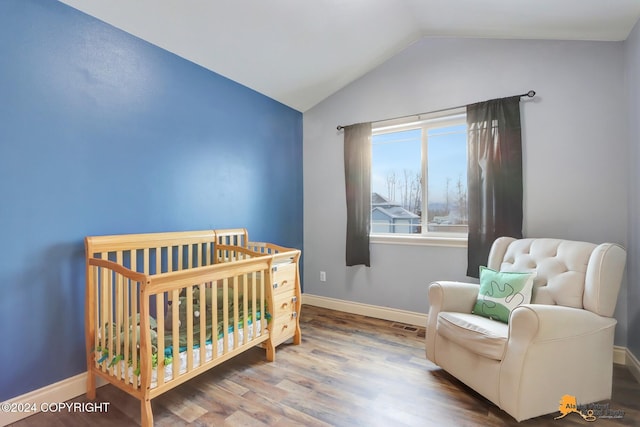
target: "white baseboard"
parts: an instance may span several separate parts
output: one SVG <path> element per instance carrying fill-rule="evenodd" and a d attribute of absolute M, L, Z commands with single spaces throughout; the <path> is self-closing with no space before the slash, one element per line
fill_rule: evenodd
<path fill-rule="evenodd" d="M 386 320 L 424 327 L 426 326 L 427 314 L 385 307 L 371 305 L 314 295 L 306 293 L 302 295 L 302 303 L 325 308 Z"/>
<path fill-rule="evenodd" d="M 640 362 L 636 356 L 628 349 L 626 349 L 626 365 L 629 369 L 638 382 L 640 382 Z"/>
<path fill-rule="evenodd" d="M 615 364 L 626 365 L 627 363 L 627 351 L 628 351 L 626 347 L 618 346 L 614 346 L 613 352 L 613 363 Z"/>
<path fill-rule="evenodd" d="M 86 386 L 87 374 L 85 372 L 49 385 L 44 387 L 0 403 L 0 406 L 15 404 L 17 408 L 29 407 L 36 410 L 31 412 L 9 412 L 3 411 L 2 418 L 0 421 L 0 426 L 5 426 L 40 412 L 41 404 L 59 403 L 67 401 L 86 393 Z M 96 378 L 97 388 L 107 383 L 100 378 Z"/>

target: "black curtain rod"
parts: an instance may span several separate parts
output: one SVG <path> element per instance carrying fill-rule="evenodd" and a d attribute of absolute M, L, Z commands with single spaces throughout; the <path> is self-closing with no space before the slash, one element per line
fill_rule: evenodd
<path fill-rule="evenodd" d="M 531 90 L 526 93 L 520 95 L 516 95 L 514 96 L 524 97 L 528 97 L 533 98 L 536 94 L 535 90 Z M 434 111 L 427 113 L 422 113 L 417 115 L 435 113 L 443 111 L 456 109 L 458 108 L 467 107 L 465 106 L 458 106 L 460 107 L 455 107 L 439 110 Z M 338 131 L 342 130 L 346 127 L 338 124 L 337 129 Z M 400 118 L 412 116 L 410 115 L 408 116 L 403 116 L 390 119 L 385 119 L 385 121 L 388 120 L 400 119 Z"/>

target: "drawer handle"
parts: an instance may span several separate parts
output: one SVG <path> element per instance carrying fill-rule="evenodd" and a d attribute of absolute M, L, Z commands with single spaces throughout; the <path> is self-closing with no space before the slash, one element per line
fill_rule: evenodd
<path fill-rule="evenodd" d="M 284 286 L 289 282 L 287 280 L 283 280 L 282 282 L 282 286 Z"/>
<path fill-rule="evenodd" d="M 296 318 L 298 314 L 296 313 L 298 312 L 293 312 L 292 314 L 292 318 Z"/>
<path fill-rule="evenodd" d="M 294 303 L 297 302 L 297 296 L 293 296 L 291 300 L 293 304 Z"/>
<path fill-rule="evenodd" d="M 288 302 L 284 302 L 281 306 L 281 308 L 286 308 L 288 306 Z"/>
<path fill-rule="evenodd" d="M 278 283 L 277 282 L 273 284 L 273 289 L 279 288 L 278 287 Z"/>

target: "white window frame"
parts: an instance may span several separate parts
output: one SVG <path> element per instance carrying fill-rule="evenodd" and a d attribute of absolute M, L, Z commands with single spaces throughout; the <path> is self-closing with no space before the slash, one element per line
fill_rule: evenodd
<path fill-rule="evenodd" d="M 428 129 L 435 127 L 452 126 L 466 124 L 466 108 L 458 108 L 432 113 L 372 123 L 372 136 L 417 129 L 422 129 L 421 157 L 422 205 L 421 230 L 428 230 L 427 220 L 428 216 L 427 204 L 428 200 Z M 442 232 L 434 232 L 424 231 L 420 234 L 386 233 L 370 233 L 370 239 L 371 243 L 389 244 L 443 246 L 466 247 L 468 233 Z"/>

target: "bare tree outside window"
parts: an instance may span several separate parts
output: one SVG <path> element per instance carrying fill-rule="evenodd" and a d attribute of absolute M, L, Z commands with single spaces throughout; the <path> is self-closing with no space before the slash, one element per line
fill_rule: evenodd
<path fill-rule="evenodd" d="M 395 171 L 392 171 L 387 174 L 386 180 L 387 186 L 387 198 L 392 201 L 396 200 L 396 189 L 397 179 Z"/>

